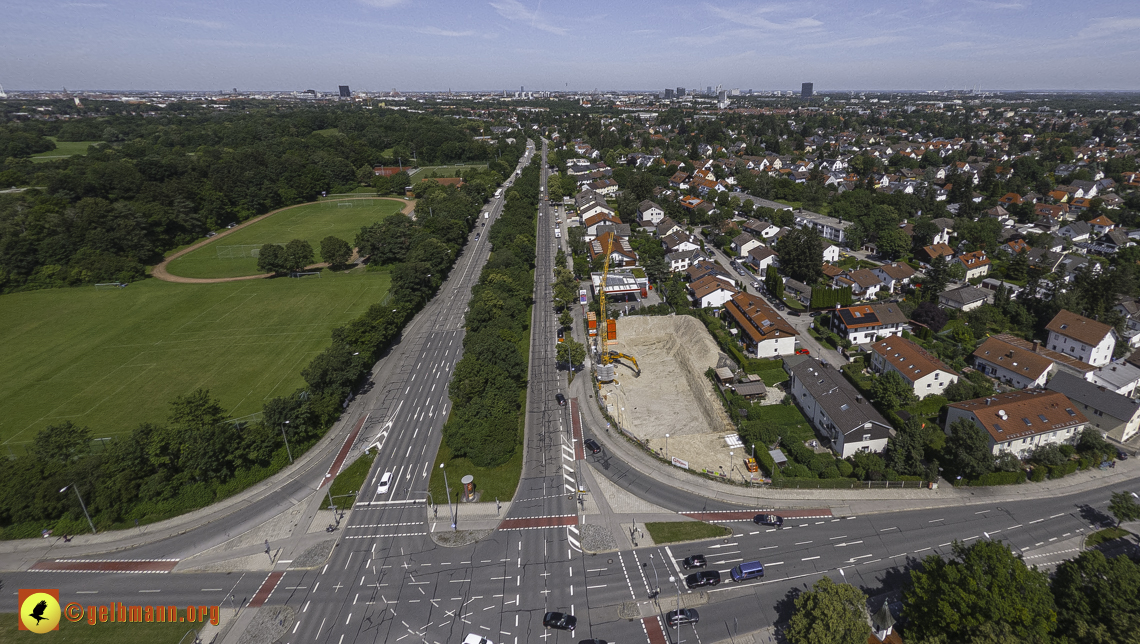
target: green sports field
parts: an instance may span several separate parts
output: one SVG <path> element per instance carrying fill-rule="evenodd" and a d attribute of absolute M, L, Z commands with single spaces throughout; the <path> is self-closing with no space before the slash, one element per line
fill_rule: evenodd
<path fill-rule="evenodd" d="M 119 289 L 99 290 L 92 286 L 11 294 L 0 297 L 0 347 L 0 453 L 18 452 L 45 426 L 67 420 L 91 427 L 95 438 L 127 433 L 143 421 L 165 422 L 171 399 L 203 386 L 210 389 L 234 419 L 259 412 L 267 398 L 288 394 L 304 384 L 299 371 L 331 342 L 330 330 L 350 320 L 384 297 L 390 284 L 388 273 L 355 269 L 348 273 L 323 272 L 321 278 L 283 278 L 210 284 L 179 284 L 150 279 Z"/>
<path fill-rule="evenodd" d="M 34 162 L 43 162 L 56 160 L 75 155 L 85 155 L 89 146 L 100 143 L 100 141 L 61 142 L 52 137 L 47 137 L 56 143 L 56 149 L 46 152 L 36 154 L 31 157 Z"/>
<path fill-rule="evenodd" d="M 397 212 L 406 204 L 388 199 L 353 199 L 351 200 L 323 201 L 283 210 L 253 224 L 216 239 L 202 247 L 170 262 L 167 269 L 173 275 L 194 278 L 220 278 L 257 275 L 257 258 L 250 252 L 271 243 L 283 245 L 293 239 L 304 239 L 313 246 L 316 261 L 320 261 L 320 241 L 331 234 L 352 243 L 361 228 Z"/>

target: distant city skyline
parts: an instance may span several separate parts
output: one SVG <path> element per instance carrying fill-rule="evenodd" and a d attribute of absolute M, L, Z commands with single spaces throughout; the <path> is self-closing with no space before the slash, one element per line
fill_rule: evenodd
<path fill-rule="evenodd" d="M 340 0 L 282 5 L 261 0 L 203 0 L 170 6 L 131 0 L 4 3 L 6 28 L 0 46 L 0 84 L 11 90 L 105 89 L 128 90 L 314 90 L 336 93 L 340 84 L 362 91 L 463 91 L 525 88 L 529 91 L 663 90 L 680 86 L 795 91 L 810 80 L 818 93 L 858 90 L 1140 90 L 1140 5 L 1122 0 L 1090 0 L 1079 5 L 1055 0 L 920 0 L 904 5 L 883 0 L 769 4 L 671 1 L 619 3 L 584 0 L 571 5 L 537 0 L 492 0 L 485 2 L 398 0 Z"/>

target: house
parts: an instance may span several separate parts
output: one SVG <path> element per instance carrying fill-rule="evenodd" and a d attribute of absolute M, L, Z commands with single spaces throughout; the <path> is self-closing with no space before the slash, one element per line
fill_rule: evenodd
<path fill-rule="evenodd" d="M 708 275 L 688 284 L 688 289 L 695 305 L 699 308 L 720 308 L 735 295 L 739 292 L 736 287 L 725 283 L 723 280 L 711 275 Z"/>
<path fill-rule="evenodd" d="M 1037 248 L 1031 248 L 1028 254 L 1029 266 L 1045 274 L 1054 272 L 1064 257 L 1061 253 L 1047 249 Z"/>
<path fill-rule="evenodd" d="M 1011 256 L 1016 255 L 1022 252 L 1029 252 L 1030 247 L 1024 239 L 1017 238 L 1009 241 L 1002 245 L 1000 248 Z"/>
<path fill-rule="evenodd" d="M 747 219 L 739 225 L 743 231 L 751 234 L 759 239 L 770 240 L 780 231 L 780 227 L 769 222 L 753 219 Z"/>
<path fill-rule="evenodd" d="M 1104 234 L 1116 228 L 1116 224 L 1104 215 L 1099 215 L 1099 216 L 1089 221 L 1088 223 L 1091 227 L 1094 235 L 1099 236 Z"/>
<path fill-rule="evenodd" d="M 685 280 L 689 282 L 695 282 L 706 276 L 710 275 L 722 280 L 726 284 L 732 286 L 736 284 L 735 276 L 731 274 L 716 262 L 703 258 L 696 261 L 687 269 L 685 269 Z"/>
<path fill-rule="evenodd" d="M 601 213 L 607 213 L 617 220 L 614 210 L 607 205 L 603 196 L 593 191 L 584 191 L 577 194 L 575 198 L 576 210 L 579 218 L 584 221 L 588 218 Z"/>
<path fill-rule="evenodd" d="M 612 232 L 607 232 L 600 235 L 589 243 L 587 250 L 592 260 L 605 256 L 608 251 L 611 266 L 625 267 L 637 265 L 638 257 L 628 240 L 619 237 Z"/>
<path fill-rule="evenodd" d="M 745 292 L 734 294 L 725 306 L 723 317 L 741 332 L 736 336 L 742 341 L 749 356 L 759 358 L 771 358 L 777 356 L 794 354 L 797 331 L 762 298 Z"/>
<path fill-rule="evenodd" d="M 948 435 L 952 425 L 957 419 L 966 418 L 988 433 L 990 450 L 995 456 L 1006 451 L 1024 459 L 1039 447 L 1051 444 L 1073 444 L 1088 425 L 1088 420 L 1064 394 L 1047 390 L 1031 390 L 999 394 L 990 397 L 949 404 L 947 413 L 945 430 Z"/>
<path fill-rule="evenodd" d="M 1087 380 L 1089 372 L 1096 371 L 1096 367 L 1070 356 L 1050 350 L 1040 342 L 1026 340 L 1022 338 L 1008 334 L 995 334 L 993 337 L 1003 341 L 1013 347 L 1033 352 L 1053 362 L 1054 366 L 1052 373 L 1059 371 L 1066 371 Z"/>
<path fill-rule="evenodd" d="M 586 187 L 604 196 L 615 194 L 618 190 L 618 183 L 612 179 L 604 178 L 588 183 Z"/>
<path fill-rule="evenodd" d="M 793 398 L 818 434 L 842 459 L 860 452 L 882 452 L 888 440 L 896 434 L 889 424 L 874 408 L 839 372 L 808 358 L 792 366 L 785 359 L 785 368 L 790 374 L 790 392 Z"/>
<path fill-rule="evenodd" d="M 991 263 L 984 251 L 980 250 L 960 255 L 957 259 L 964 267 L 966 272 L 965 279 L 970 280 L 985 276 L 989 271 Z"/>
<path fill-rule="evenodd" d="M 888 292 L 894 293 L 897 287 L 901 288 L 904 285 L 908 285 L 911 279 L 917 272 L 907 264 L 899 262 L 893 262 L 876 267 L 872 272 L 876 275 Z"/>
<path fill-rule="evenodd" d="M 937 218 L 932 220 L 932 223 L 938 228 L 938 232 L 934 236 L 932 240 L 932 245 L 947 244 L 953 232 L 954 220 L 949 218 Z"/>
<path fill-rule="evenodd" d="M 884 285 L 876 273 L 867 269 L 856 269 L 858 270 L 849 271 L 833 279 L 834 282 L 840 287 L 850 286 L 852 289 L 852 294 L 862 299 L 873 299 L 878 292 Z"/>
<path fill-rule="evenodd" d="M 1135 396 L 1140 380 L 1140 368 L 1125 361 L 1109 363 L 1090 372 L 1085 375 L 1086 380 L 1096 385 L 1103 387 L 1112 392 L 1129 397 Z"/>
<path fill-rule="evenodd" d="M 891 336 L 870 344 L 871 354 L 871 370 L 882 375 L 891 370 L 899 374 L 918 398 L 922 399 L 929 395 L 942 395 L 947 386 L 957 381 L 960 375 L 951 369 L 938 359 L 916 344 L 900 336 Z"/>
<path fill-rule="evenodd" d="M 649 200 L 645 200 L 640 203 L 638 207 L 639 221 L 643 222 L 642 225 L 646 225 L 645 221 L 655 226 L 664 220 L 665 216 L 664 210 L 657 204 Z"/>
<path fill-rule="evenodd" d="M 678 230 L 663 237 L 661 241 L 667 252 L 674 252 L 692 250 L 696 250 L 701 248 L 699 241 L 696 237 L 686 232 Z"/>
<path fill-rule="evenodd" d="M 593 238 L 599 235 L 599 227 L 605 225 L 620 225 L 622 223 L 619 217 L 611 211 L 605 210 L 595 212 L 581 220 L 585 231 L 586 238 Z"/>
<path fill-rule="evenodd" d="M 704 253 L 699 249 L 694 250 L 680 251 L 666 254 L 663 259 L 669 266 L 670 272 L 677 272 L 686 270 L 694 263 L 700 259 L 704 259 Z"/>
<path fill-rule="evenodd" d="M 997 336 L 986 339 L 973 353 L 975 367 L 985 374 L 1018 389 L 1044 387 L 1050 375 L 1055 369 L 1053 361 L 1031 350 L 1013 344 Z"/>
<path fill-rule="evenodd" d="M 1073 356 L 1094 366 L 1109 364 L 1112 358 L 1117 337 L 1114 329 L 1109 325 L 1089 319 L 1066 310 L 1061 310 L 1046 327 L 1049 332 L 1047 345 L 1051 350 Z"/>
<path fill-rule="evenodd" d="M 1062 237 L 1068 239 L 1074 243 L 1087 242 L 1090 238 L 1092 229 L 1089 223 L 1080 220 L 1067 223 L 1058 230 L 1057 234 Z"/>
<path fill-rule="evenodd" d="M 1021 205 L 1024 201 L 1020 194 L 1013 192 L 1009 192 L 999 199 L 998 202 L 1001 206 L 1006 206 Z"/>
<path fill-rule="evenodd" d="M 923 262 L 928 263 L 941 256 L 947 260 L 952 260 L 954 256 L 954 251 L 950 246 L 945 243 L 939 243 L 937 244 L 932 244 L 923 248 L 919 253 L 919 257 Z"/>
<path fill-rule="evenodd" d="M 758 246 L 748 251 L 748 257 L 747 262 L 752 265 L 759 274 L 763 275 L 769 266 L 778 265 L 778 254 L 773 249 L 763 246 Z"/>
<path fill-rule="evenodd" d="M 794 221 L 797 226 L 812 228 L 823 237 L 833 242 L 842 243 L 846 241 L 845 232 L 853 223 L 805 210 L 799 209 L 794 211 Z"/>
<path fill-rule="evenodd" d="M 747 257 L 750 250 L 762 246 L 762 243 L 750 234 L 746 232 L 735 237 L 731 242 L 731 246 L 737 257 Z"/>
<path fill-rule="evenodd" d="M 1119 442 L 1129 441 L 1140 429 L 1140 401 L 1120 394 L 1066 372 L 1059 372 L 1048 382 L 1048 389 L 1065 395 L 1088 419 L 1091 426 Z"/>
<path fill-rule="evenodd" d="M 784 290 L 785 298 L 790 296 L 805 305 L 810 305 L 812 288 L 796 280 L 789 278 L 784 278 Z"/>
<path fill-rule="evenodd" d="M 682 171 L 678 171 L 671 176 L 669 180 L 670 186 L 676 189 L 683 190 L 687 190 L 689 186 L 689 175 Z"/>
<path fill-rule="evenodd" d="M 860 305 L 836 309 L 830 316 L 831 330 L 855 344 L 864 344 L 894 335 L 900 335 L 909 328 L 909 321 L 896 304 L 875 304 L 871 305 Z"/>
<path fill-rule="evenodd" d="M 1122 334 L 1123 338 L 1127 341 L 1130 347 L 1135 348 L 1140 345 L 1140 302 L 1130 296 L 1118 295 L 1116 304 L 1113 309 L 1122 315 L 1125 319 L 1124 329 Z"/>
<path fill-rule="evenodd" d="M 1114 254 L 1122 248 L 1131 246 L 1136 243 L 1122 230 L 1115 228 L 1100 236 L 1091 241 L 1085 245 L 1086 248 L 1100 254 Z"/>
<path fill-rule="evenodd" d="M 826 244 L 823 250 L 822 256 L 824 262 L 837 263 L 840 257 L 840 251 L 839 247 L 833 244 Z"/>
<path fill-rule="evenodd" d="M 945 307 L 957 309 L 965 312 L 978 308 L 987 302 L 988 297 L 985 291 L 976 287 L 967 285 L 954 289 L 945 291 L 939 294 L 939 304 Z"/>
<path fill-rule="evenodd" d="M 683 227 L 667 216 L 658 221 L 654 235 L 659 238 L 663 238 L 675 232 L 684 231 Z"/>

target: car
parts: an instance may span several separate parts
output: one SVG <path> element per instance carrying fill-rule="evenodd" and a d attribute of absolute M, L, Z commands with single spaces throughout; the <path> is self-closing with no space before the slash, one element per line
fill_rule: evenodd
<path fill-rule="evenodd" d="M 696 554 L 685 558 L 682 562 L 683 567 L 687 569 L 703 568 L 707 565 L 707 561 L 704 555 Z"/>
<path fill-rule="evenodd" d="M 669 611 L 666 615 L 666 622 L 668 626 L 675 627 L 684 624 L 696 624 L 699 620 L 699 614 L 695 609 L 687 608 Z"/>
<path fill-rule="evenodd" d="M 564 395 L 558 392 L 555 397 L 557 402 L 559 406 L 566 406 L 566 399 Z"/>
<path fill-rule="evenodd" d="M 706 586 L 717 586 L 721 581 L 721 576 L 718 570 L 706 570 L 688 575 L 685 579 L 685 583 L 688 588 L 696 588 Z"/>
<path fill-rule="evenodd" d="M 384 474 L 381 479 L 378 485 L 377 492 L 379 494 L 383 494 L 388 493 L 392 477 L 392 472 L 389 471 Z"/>
<path fill-rule="evenodd" d="M 808 349 L 800 348 L 794 352 L 798 355 L 810 355 L 810 351 Z"/>
<path fill-rule="evenodd" d="M 492 641 L 478 634 L 470 633 L 465 638 L 461 644 L 493 644 Z"/>
<path fill-rule="evenodd" d="M 236 225 L 236 223 L 231 223 L 225 227 L 228 229 L 231 229 L 235 227 Z"/>
<path fill-rule="evenodd" d="M 592 439 L 587 438 L 584 442 L 584 447 L 589 450 L 593 454 L 597 454 L 602 450 L 601 446 L 597 442 Z"/>
<path fill-rule="evenodd" d="M 583 640 L 579 641 L 578 644 L 609 644 L 606 640 L 594 638 Z"/>
<path fill-rule="evenodd" d="M 1117 459 L 1123 461 L 1128 459 L 1128 454 L 1123 450 L 1118 448 L 1117 453 Z"/>
<path fill-rule="evenodd" d="M 543 627 L 559 630 L 573 631 L 575 629 L 577 620 L 575 616 L 559 612 L 548 612 L 543 616 Z"/>
<path fill-rule="evenodd" d="M 211 238 L 217 234 L 217 233 L 212 231 L 206 233 L 205 237 L 210 238 Z"/>
<path fill-rule="evenodd" d="M 811 317 L 817 317 L 821 315 L 821 312 L 819 311 L 815 311 L 810 314 Z"/>
<path fill-rule="evenodd" d="M 480 237 L 480 233 L 476 233 L 475 238 L 475 240 L 478 240 Z"/>
<path fill-rule="evenodd" d="M 755 524 L 778 527 L 782 526 L 783 518 L 777 515 L 771 514 L 757 514 L 753 520 Z"/>

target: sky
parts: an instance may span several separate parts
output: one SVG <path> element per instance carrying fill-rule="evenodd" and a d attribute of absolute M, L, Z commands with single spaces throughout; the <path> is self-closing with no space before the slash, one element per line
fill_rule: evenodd
<path fill-rule="evenodd" d="M 0 84 L 7 89 L 231 90 L 334 90 L 342 84 L 364 91 L 485 90 L 659 90 L 670 87 L 772 90 L 798 90 L 802 82 L 814 82 L 816 92 L 856 90 L 1031 89 L 1080 90 L 1140 90 L 1140 1 L 1127 0 L 803 0 L 778 2 L 575 0 L 203 0 L 81 0 L 0 0 Z"/>

